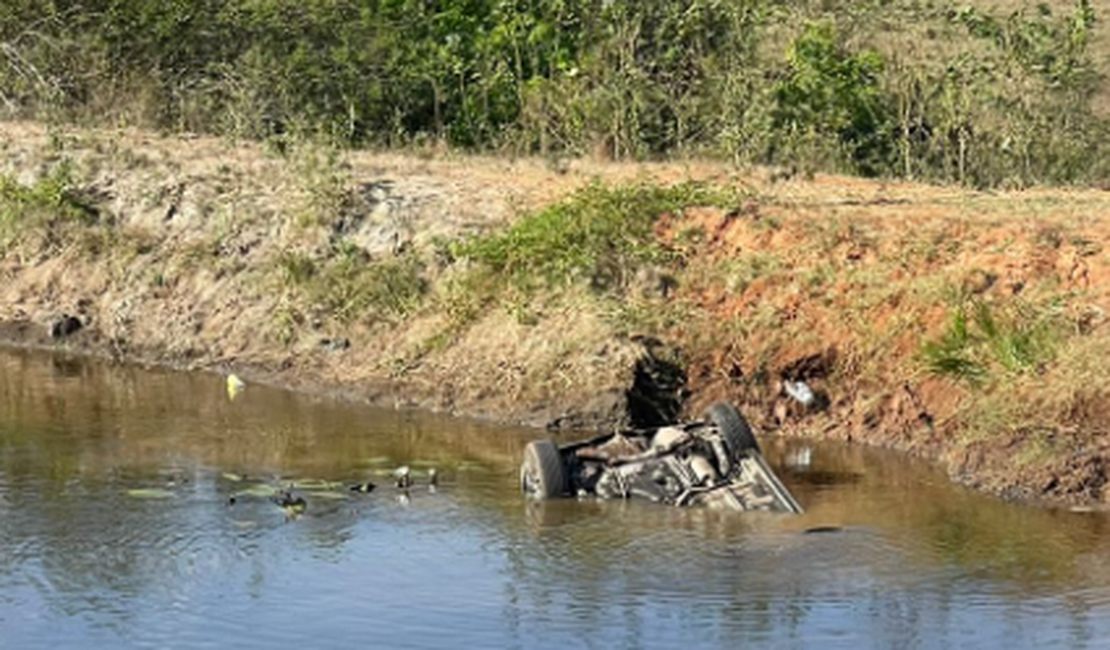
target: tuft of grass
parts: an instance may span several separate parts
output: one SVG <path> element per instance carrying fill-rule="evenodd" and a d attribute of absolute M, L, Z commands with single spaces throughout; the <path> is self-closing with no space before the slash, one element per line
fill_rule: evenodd
<path fill-rule="evenodd" d="M 45 247 L 56 244 L 62 240 L 57 230 L 72 224 L 88 226 L 97 223 L 98 213 L 95 207 L 83 194 L 73 179 L 72 167 L 67 163 L 62 163 L 31 185 L 23 185 L 10 175 L 0 175 L 0 253 L 29 238 L 38 238 Z"/>
<path fill-rule="evenodd" d="M 577 284 L 585 284 L 598 293 L 617 293 L 626 288 L 642 265 L 666 261 L 672 254 L 655 241 L 652 228 L 660 216 L 694 206 L 730 207 L 738 203 L 738 196 L 730 192 L 692 183 L 669 187 L 646 185 L 615 187 L 594 183 L 580 190 L 564 201 L 523 217 L 506 230 L 470 239 L 455 246 L 452 252 L 457 257 L 468 260 L 501 277 L 514 288 L 527 294 Z"/>
<path fill-rule="evenodd" d="M 921 355 L 927 368 L 931 373 L 949 377 L 974 385 L 981 384 L 988 374 L 986 366 L 973 355 L 974 341 L 970 330 L 966 311 L 962 309 L 952 315 L 947 327 L 938 339 L 928 342 L 923 346 Z"/>
<path fill-rule="evenodd" d="M 270 326 L 272 334 L 278 342 L 285 346 L 290 345 L 296 337 L 297 330 L 303 323 L 303 317 L 297 309 L 286 300 L 282 300 L 272 313 Z"/>
<path fill-rule="evenodd" d="M 440 306 L 449 318 L 453 327 L 462 328 L 477 320 L 488 308 L 498 295 L 501 284 L 499 278 L 487 269 L 477 268 L 450 276 L 440 283 L 438 299 Z"/>
<path fill-rule="evenodd" d="M 752 283 L 759 279 L 779 273 L 785 266 L 782 260 L 774 254 L 758 252 L 744 253 L 729 260 L 725 266 L 724 273 L 727 288 L 730 293 L 737 295 L 743 294 Z"/>
<path fill-rule="evenodd" d="M 429 288 L 424 275 L 424 264 L 415 254 L 407 254 L 372 261 L 360 248 L 342 245 L 330 258 L 319 260 L 299 253 L 285 253 L 278 258 L 277 265 L 285 287 L 302 292 L 306 300 L 329 316 L 343 322 L 350 322 L 361 319 L 376 321 L 407 315 L 419 307 Z"/>
<path fill-rule="evenodd" d="M 946 328 L 937 339 L 928 342 L 922 347 L 921 356 L 926 367 L 931 373 L 953 378 L 973 386 L 980 386 L 995 375 L 1019 375 L 1038 371 L 1055 357 L 1061 330 L 1055 311 L 1049 307 L 1037 307 L 1025 304 L 1016 304 L 1001 310 L 979 301 L 961 307 L 953 313 Z"/>
<path fill-rule="evenodd" d="M 349 170 L 341 159 L 339 151 L 334 148 L 308 143 L 297 148 L 292 166 L 301 186 L 303 197 L 299 211 L 295 215 L 295 224 L 301 228 L 330 226 L 340 220 L 349 210 L 354 199 Z"/>
<path fill-rule="evenodd" d="M 283 252 L 276 261 L 281 272 L 282 278 L 286 286 L 293 287 L 305 286 L 316 276 L 317 270 L 316 260 L 307 255 L 294 252 Z"/>

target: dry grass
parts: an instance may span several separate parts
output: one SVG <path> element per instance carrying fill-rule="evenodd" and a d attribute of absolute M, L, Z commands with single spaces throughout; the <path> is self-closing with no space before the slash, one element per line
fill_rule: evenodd
<path fill-rule="evenodd" d="M 37 125 L 0 123 L 0 139 L 7 152 L 0 169 L 29 187 L 59 160 L 67 159 L 107 220 L 87 228 L 102 235 L 96 256 L 81 247 L 0 263 L 6 282 L 0 293 L 0 322 L 24 314 L 42 323 L 82 302 L 106 340 L 124 341 L 131 350 L 167 351 L 203 365 L 264 364 L 349 387 L 384 379 L 404 383 L 429 406 L 538 421 L 563 404 L 586 410 L 592 399 L 626 386 L 641 337 L 656 337 L 681 349 L 689 371 L 692 410 L 720 396 L 744 401 L 761 426 L 802 432 L 820 431 L 914 449 L 958 448 L 993 440 L 1021 439 L 1028 469 L 1101 444 L 1110 430 L 1106 377 L 1110 355 L 1110 266 L 1103 252 L 1110 241 L 1110 196 L 1103 192 L 1050 190 L 991 193 L 818 175 L 813 181 L 772 182 L 763 169 L 745 173 L 705 162 L 627 165 L 574 162 L 564 173 L 536 160 L 407 158 L 396 154 L 352 153 L 319 164 L 307 180 L 303 160 L 205 138 L 163 138 L 140 132 L 51 132 Z M 620 285 L 601 292 L 571 281 L 529 295 L 451 255 L 448 243 L 498 228 L 594 182 L 678 184 L 690 180 L 724 186 L 739 202 L 724 209 L 671 209 L 644 232 L 667 254 L 632 259 Z M 969 355 L 986 369 L 981 382 L 965 382 L 931 365 L 923 351 L 944 336 L 955 312 L 981 302 L 1005 319 L 998 335 L 981 332 L 951 350 Z M 1021 304 L 1052 311 L 1052 354 L 1025 356 Z M 830 399 L 821 415 L 799 413 L 776 383 L 784 377 L 804 379 Z M 379 248 L 371 233 L 384 223 L 404 242 Z M 321 339 L 349 338 L 351 350 L 336 354 L 320 350 Z M 296 223 L 308 204 L 316 211 L 310 223 Z"/>

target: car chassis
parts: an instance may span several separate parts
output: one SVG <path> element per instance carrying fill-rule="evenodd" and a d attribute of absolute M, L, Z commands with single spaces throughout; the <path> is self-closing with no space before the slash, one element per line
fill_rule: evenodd
<path fill-rule="evenodd" d="M 803 509 L 766 462 L 746 420 L 733 406 L 727 403 L 716 403 L 709 409 L 701 420 L 656 428 L 629 430 L 601 436 L 560 447 L 550 440 L 533 441 L 526 447 L 520 475 L 521 490 L 527 495 L 542 499 L 576 495 L 582 497 L 593 495 L 605 499 L 644 498 L 655 502 L 679 506 L 700 506 L 741 511 L 758 510 L 800 514 Z"/>

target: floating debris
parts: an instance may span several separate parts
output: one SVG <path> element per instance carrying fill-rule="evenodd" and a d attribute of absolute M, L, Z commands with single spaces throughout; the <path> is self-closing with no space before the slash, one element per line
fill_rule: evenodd
<path fill-rule="evenodd" d="M 809 407 L 815 402 L 816 397 L 812 389 L 804 381 L 797 381 L 785 380 L 783 383 L 783 388 L 787 395 L 804 406 Z"/>
<path fill-rule="evenodd" d="M 233 473 L 223 473 L 220 477 L 228 481 L 237 483 L 243 481 L 244 477 L 241 475 Z"/>
<path fill-rule="evenodd" d="M 284 491 L 272 499 L 275 503 L 292 515 L 298 515 L 304 512 L 307 508 L 307 503 L 304 498 L 289 491 Z"/>
<path fill-rule="evenodd" d="M 369 493 L 376 489 L 376 485 L 371 482 L 366 482 L 349 486 L 349 490 L 353 492 L 364 493 Z"/>
<path fill-rule="evenodd" d="M 227 392 L 230 400 L 235 400 L 241 392 L 245 391 L 246 383 L 234 373 L 227 376 L 226 384 Z"/>
<path fill-rule="evenodd" d="M 390 469 L 382 468 L 369 470 L 367 472 L 370 476 L 395 478 L 399 469 Z M 429 473 L 427 470 L 420 470 L 409 468 L 408 473 L 412 479 L 417 479 L 427 477 Z"/>
<path fill-rule="evenodd" d="M 786 465 L 794 469 L 808 469 L 812 462 L 812 451 L 810 447 L 806 446 L 792 451 L 787 454 L 785 460 Z"/>

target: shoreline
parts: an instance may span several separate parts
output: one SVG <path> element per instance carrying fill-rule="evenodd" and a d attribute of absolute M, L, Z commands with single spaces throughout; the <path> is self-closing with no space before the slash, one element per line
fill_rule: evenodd
<path fill-rule="evenodd" d="M 283 157 L 212 138 L 166 137 L 138 131 L 49 130 L 41 125 L 0 122 L 0 140 L 9 154 L 0 171 L 16 185 L 17 228 L 0 232 L 0 345 L 64 350 L 143 365 L 227 373 L 301 392 L 394 408 L 409 408 L 561 431 L 591 431 L 697 415 L 715 400 L 734 402 L 764 435 L 821 438 L 891 449 L 940 465 L 955 482 L 1013 501 L 1103 507 L 1110 463 L 1110 413 L 1102 412 L 1101 359 L 1110 358 L 1110 268 L 1100 253 L 1110 234 L 1099 215 L 1110 214 L 1110 193 L 1066 190 L 997 193 L 833 177 L 775 183 L 760 169 L 746 174 L 711 163 L 612 165 L 583 161 L 555 170 L 536 160 L 429 159 L 351 151 L 330 164 L 312 148 Z M 618 259 L 617 284 L 606 288 L 576 275 L 535 283 L 548 256 L 615 222 L 617 239 L 601 241 L 598 260 Z M 487 266 L 521 241 L 555 247 L 507 252 L 524 260 L 515 272 Z M 50 326 L 65 314 L 76 316 L 84 327 L 59 342 L 50 337 Z M 788 392 L 800 382 L 815 394 L 814 406 L 803 405 Z M 60 165 L 69 172 L 61 196 L 49 192 Z M 613 252 L 631 229 L 638 222 L 636 248 Z M 699 182 L 721 191 L 667 190 Z M 498 254 L 476 258 L 473 241 Z M 582 233 L 558 230 L 587 218 Z"/>
<path fill-rule="evenodd" d="M 202 373 L 222 377 L 231 372 L 244 378 L 248 385 L 255 384 L 314 398 L 356 404 L 384 410 L 415 411 L 454 418 L 460 418 L 499 426 L 518 427 L 570 438 L 595 436 L 599 432 L 582 429 L 553 431 L 542 422 L 529 422 L 490 412 L 461 411 L 436 407 L 436 395 L 415 395 L 402 386 L 379 382 L 374 386 L 330 383 L 314 376 L 292 376 L 289 371 L 217 360 L 184 362 L 154 355 L 118 355 L 98 344 L 94 333 L 83 332 L 59 342 L 51 339 L 49 329 L 33 323 L 14 321 L 0 321 L 0 350 L 50 355 L 63 354 L 104 363 L 131 365 L 144 369 L 154 369 L 185 373 Z M 901 455 L 944 471 L 945 464 L 937 451 L 882 443 L 862 442 L 814 432 L 782 431 L 768 432 L 757 427 L 756 431 L 762 438 L 828 441 L 849 445 L 859 445 Z M 963 480 L 948 473 L 952 482 L 989 497 L 1034 508 L 1083 513 L 1110 512 L 1110 504 L 1094 502 L 1078 503 L 1027 496 L 1016 496 L 974 485 L 974 477 Z"/>

